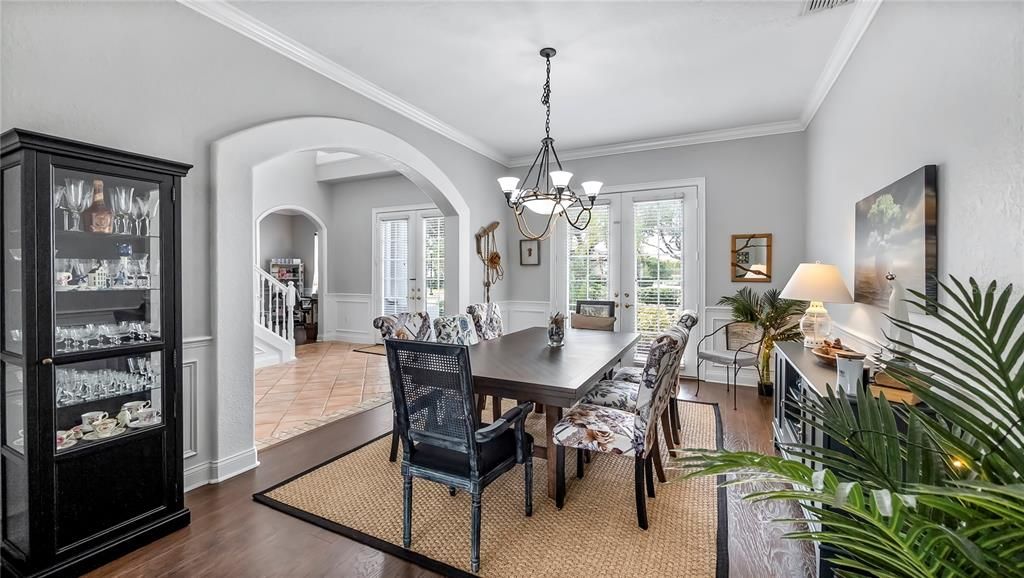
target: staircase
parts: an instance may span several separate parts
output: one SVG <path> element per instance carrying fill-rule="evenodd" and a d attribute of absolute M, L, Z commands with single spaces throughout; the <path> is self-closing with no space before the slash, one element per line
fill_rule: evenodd
<path fill-rule="evenodd" d="M 295 359 L 294 324 L 294 311 L 296 300 L 296 289 L 290 280 L 286 286 L 262 269 L 254 266 L 254 360 L 256 368 L 284 363 Z"/>

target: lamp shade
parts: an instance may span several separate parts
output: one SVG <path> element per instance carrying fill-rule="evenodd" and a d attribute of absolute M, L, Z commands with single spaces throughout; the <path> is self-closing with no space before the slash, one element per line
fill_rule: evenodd
<path fill-rule="evenodd" d="M 853 303 L 853 299 L 849 292 L 837 267 L 829 264 L 815 263 L 802 263 L 798 267 L 781 293 L 782 298 L 805 301 L 817 301 L 825 303 L 835 303 L 844 304 Z"/>

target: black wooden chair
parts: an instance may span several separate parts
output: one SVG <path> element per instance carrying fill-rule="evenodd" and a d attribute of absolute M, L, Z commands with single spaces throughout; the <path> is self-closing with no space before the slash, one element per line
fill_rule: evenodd
<path fill-rule="evenodd" d="M 479 571 L 480 553 L 481 495 L 485 487 L 518 464 L 525 464 L 525 514 L 532 516 L 532 466 L 533 438 L 525 430 L 525 420 L 533 408 L 533 402 L 525 402 L 511 409 L 490 425 L 480 427 L 477 417 L 468 346 L 388 339 L 386 345 L 399 435 L 403 443 L 402 473 L 404 484 L 403 546 L 409 548 L 411 543 L 412 507 L 412 479 L 416 477 L 446 485 L 453 495 L 460 488 L 470 493 L 472 505 L 471 522 L 471 565 L 473 573 Z"/>

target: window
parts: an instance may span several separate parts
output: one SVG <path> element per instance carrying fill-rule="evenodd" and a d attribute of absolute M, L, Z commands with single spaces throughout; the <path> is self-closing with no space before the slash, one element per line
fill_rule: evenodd
<path fill-rule="evenodd" d="M 408 311 L 409 306 L 408 241 L 408 234 L 409 222 L 404 218 L 394 220 L 381 220 L 379 224 L 380 232 L 382 276 L 382 295 L 381 308 L 382 314 L 391 315 Z"/>
<path fill-rule="evenodd" d="M 568 243 L 568 277 L 567 281 L 569 312 L 574 311 L 578 300 L 609 300 L 610 296 L 609 268 L 611 243 L 609 225 L 610 209 L 609 205 L 599 205 L 592 208 L 590 225 L 583 231 L 569 228 Z"/>
<path fill-rule="evenodd" d="M 423 240 L 425 308 L 433 319 L 445 313 L 445 221 L 444 216 L 423 217 Z"/>
<path fill-rule="evenodd" d="M 318 295 L 319 283 L 319 242 L 318 233 L 314 232 L 313 237 L 313 273 L 311 287 L 311 295 Z"/>
<path fill-rule="evenodd" d="M 652 338 L 676 321 L 683 297 L 683 266 L 684 220 L 682 199 L 647 200 L 633 202 L 636 261 L 636 331 L 642 334 L 636 350 L 637 359 L 646 358 Z"/>

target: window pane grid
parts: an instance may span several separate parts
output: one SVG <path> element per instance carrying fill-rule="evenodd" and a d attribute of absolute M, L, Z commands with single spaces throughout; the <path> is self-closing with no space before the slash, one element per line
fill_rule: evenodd
<path fill-rule="evenodd" d="M 596 205 L 591 212 L 591 222 L 583 232 L 571 228 L 567 237 L 568 273 L 568 302 L 570 311 L 575 311 L 576 303 L 581 300 L 605 300 L 609 299 L 610 209 L 609 205 Z"/>
<path fill-rule="evenodd" d="M 676 321 L 682 301 L 684 219 L 682 199 L 665 199 L 652 201 L 641 201 L 633 203 L 636 256 L 635 286 L 636 304 L 636 327 L 641 336 L 636 349 L 636 358 L 638 362 L 645 359 L 653 338 Z"/>
<path fill-rule="evenodd" d="M 424 301 L 426 310 L 433 318 L 445 314 L 445 217 L 438 217 L 423 218 L 423 236 L 425 277 L 424 282 Z"/>
<path fill-rule="evenodd" d="M 408 294 L 408 220 L 384 220 L 380 222 L 380 233 L 382 268 L 383 275 L 382 284 L 382 315 L 394 314 L 409 311 Z"/>

